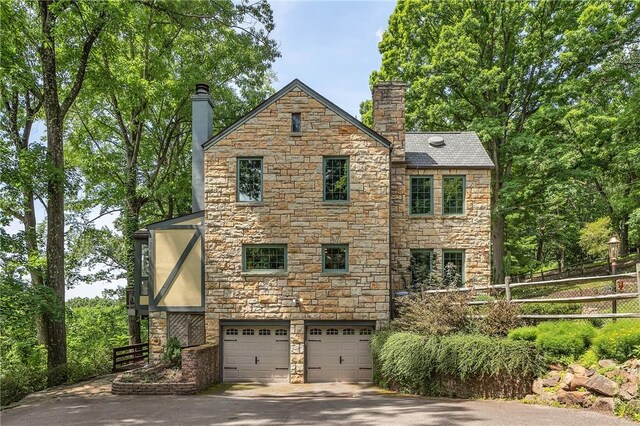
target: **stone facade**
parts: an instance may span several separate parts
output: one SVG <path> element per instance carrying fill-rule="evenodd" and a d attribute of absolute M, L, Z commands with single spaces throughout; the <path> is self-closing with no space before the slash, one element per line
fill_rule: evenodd
<path fill-rule="evenodd" d="M 168 337 L 167 318 L 167 311 L 150 311 L 148 320 L 149 322 L 149 364 L 154 365 L 159 364 L 162 360 L 163 355 L 166 347 Z"/>
<path fill-rule="evenodd" d="M 375 320 L 379 326 L 389 320 L 389 148 L 385 146 L 303 91 L 293 89 L 205 151 L 205 172 L 206 234 L 205 293 L 207 342 L 217 346 L 221 320 L 290 320 L 291 358 L 291 382 L 304 381 L 304 320 Z M 242 273 L 242 244 L 286 244 L 288 268 L 284 273 Z M 263 203 L 236 203 L 236 158 L 258 156 L 263 158 Z M 349 156 L 350 200 L 344 203 L 323 202 L 323 156 Z M 322 273 L 322 244 L 337 244 L 349 245 L 349 272 L 339 275 Z M 291 113 L 302 113 L 302 131 L 298 134 L 291 133 Z"/>
<path fill-rule="evenodd" d="M 411 249 L 429 249 L 433 251 L 440 270 L 442 270 L 442 251 L 447 249 L 464 250 L 464 276 L 466 285 L 488 285 L 490 281 L 490 244 L 491 222 L 490 193 L 491 171 L 486 169 L 412 169 L 399 166 L 393 168 L 393 186 L 395 190 L 392 217 L 392 285 L 394 290 L 403 289 L 403 282 L 409 279 L 410 253 Z M 433 176 L 433 216 L 413 216 L 409 214 L 408 192 L 410 185 L 410 177 L 424 175 Z M 442 215 L 442 178 L 449 175 L 465 175 L 465 209 L 463 215 Z"/>
<path fill-rule="evenodd" d="M 442 249 L 464 250 L 465 266 L 464 276 L 467 285 L 481 284 L 485 285 L 490 282 L 490 243 L 491 221 L 490 198 L 491 169 L 450 168 L 426 168 L 416 169 L 408 168 L 405 159 L 405 125 L 404 121 L 405 101 L 405 83 L 394 81 L 378 83 L 373 89 L 373 107 L 374 129 L 392 143 L 391 195 L 392 201 L 391 226 L 391 249 L 392 289 L 401 290 L 405 282 L 409 282 L 410 249 L 432 249 L 442 271 Z M 409 199 L 410 177 L 421 175 L 433 177 L 433 216 L 413 216 L 409 214 Z M 464 215 L 442 215 L 442 176 L 459 175 L 466 177 L 465 202 Z"/>
<path fill-rule="evenodd" d="M 391 143 L 391 148 L 375 134 L 341 115 L 330 103 L 296 85 L 208 144 L 205 153 L 205 340 L 218 351 L 222 324 L 231 321 L 288 321 L 290 341 L 290 381 L 296 383 L 305 381 L 305 327 L 309 321 L 371 321 L 378 329 L 389 322 L 391 291 L 401 289 L 408 278 L 411 249 L 431 249 L 440 260 L 444 249 L 464 250 L 466 283 L 486 283 L 490 278 L 490 170 L 485 168 L 411 168 L 405 160 L 404 83 L 387 82 L 376 85 L 373 91 L 375 131 Z M 282 272 L 242 272 L 242 249 L 244 244 L 286 244 L 287 270 Z M 344 156 L 349 158 L 349 202 L 323 202 L 323 157 Z M 262 157 L 262 186 L 263 202 L 236 202 L 237 162 L 238 157 Z M 409 214 L 410 177 L 416 175 L 433 176 L 433 215 L 417 217 Z M 464 215 L 442 216 L 442 178 L 447 175 L 464 175 L 466 179 Z M 348 244 L 348 273 L 332 274 L 322 272 L 322 244 Z M 160 362 L 166 344 L 167 312 L 150 312 L 150 362 Z M 302 132 L 291 132 L 292 113 L 301 114 Z M 219 377 L 220 356 L 215 355 L 214 372 Z"/>

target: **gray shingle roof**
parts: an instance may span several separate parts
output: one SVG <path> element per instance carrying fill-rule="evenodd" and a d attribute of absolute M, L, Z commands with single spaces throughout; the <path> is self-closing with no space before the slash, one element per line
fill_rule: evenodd
<path fill-rule="evenodd" d="M 408 167 L 423 168 L 441 168 L 445 167 L 458 168 L 493 168 L 494 164 L 474 132 L 407 132 L 405 150 Z M 433 136 L 441 136 L 444 140 L 444 145 L 436 147 L 429 144 L 428 139 Z"/>

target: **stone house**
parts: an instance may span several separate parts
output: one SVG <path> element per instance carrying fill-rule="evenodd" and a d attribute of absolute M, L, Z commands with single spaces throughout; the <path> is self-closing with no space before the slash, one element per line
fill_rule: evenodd
<path fill-rule="evenodd" d="M 389 322 L 395 293 L 419 284 L 430 270 L 454 284 L 485 283 L 490 279 L 490 180 L 493 163 L 473 132 L 429 133 L 404 131 L 404 83 L 384 82 L 373 88 L 374 125 L 372 130 L 300 81 L 294 80 L 225 130 L 212 137 L 213 110 L 206 85 L 198 85 L 193 100 L 193 214 L 150 225 L 138 234 L 136 308 L 149 317 L 151 362 L 159 361 L 169 336 L 177 336 L 185 347 L 207 343 L 217 350 L 215 371 L 220 381 L 289 381 L 293 383 L 323 381 L 371 381 L 369 341 L 373 332 Z"/>

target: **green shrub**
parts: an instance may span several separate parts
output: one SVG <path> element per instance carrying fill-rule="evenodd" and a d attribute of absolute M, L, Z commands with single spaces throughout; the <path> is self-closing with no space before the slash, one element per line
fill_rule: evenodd
<path fill-rule="evenodd" d="M 540 324 L 536 327 L 537 331 L 537 335 L 535 343 L 552 358 L 566 356 L 580 356 L 589 348 L 592 338 L 596 335 L 597 331 L 590 323 L 585 322 L 563 321 L 548 321 Z"/>
<path fill-rule="evenodd" d="M 623 319 L 608 324 L 603 327 L 593 341 L 593 347 L 596 353 L 602 358 L 609 358 L 617 361 L 622 362 L 632 357 L 636 354 L 636 346 L 640 345 L 640 321 L 631 319 Z"/>
<path fill-rule="evenodd" d="M 163 355 L 163 361 L 168 364 L 169 367 L 176 368 L 181 368 L 181 345 L 180 340 L 176 337 L 172 337 L 168 339 L 166 349 Z"/>
<path fill-rule="evenodd" d="M 463 382 L 471 378 L 494 377 L 498 380 L 531 380 L 544 372 L 546 366 L 542 354 L 532 343 L 479 335 L 461 335 L 427 336 L 406 332 L 391 332 L 387 331 L 375 335 L 371 342 L 374 365 L 374 380 L 379 386 L 396 388 L 403 391 L 428 395 L 440 395 L 441 391 L 436 380 L 438 374 L 459 379 Z"/>
<path fill-rule="evenodd" d="M 524 304 L 520 308 L 520 313 L 524 315 L 551 315 L 574 314 L 578 314 L 582 312 L 582 305 L 574 303 L 565 304 L 561 303 L 532 303 L 530 304 Z"/>
<path fill-rule="evenodd" d="M 600 359 L 599 357 L 593 348 L 591 348 L 588 350 L 580 357 L 579 362 L 582 365 L 588 368 L 590 368 L 597 365 Z"/>
<path fill-rule="evenodd" d="M 550 361 L 557 361 L 564 359 L 565 361 L 571 357 L 578 357 L 584 353 L 589 347 L 593 338 L 598 331 L 588 322 L 565 321 L 549 321 L 541 323 L 534 327 L 530 326 L 518 328 L 509 333 L 508 337 L 513 340 L 522 340 L 535 342 L 538 347 L 544 351 Z"/>
<path fill-rule="evenodd" d="M 537 335 L 537 328 L 533 326 L 527 326 L 523 327 L 520 327 L 513 330 L 508 334 L 508 338 L 515 340 L 523 340 L 533 342 L 535 342 Z"/>

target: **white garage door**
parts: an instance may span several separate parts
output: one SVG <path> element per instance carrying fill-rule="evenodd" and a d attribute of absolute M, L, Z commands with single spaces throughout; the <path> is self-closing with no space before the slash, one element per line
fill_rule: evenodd
<path fill-rule="evenodd" d="M 329 382 L 333 381 L 346 382 L 370 382 L 372 378 L 372 367 L 369 343 L 373 332 L 373 326 L 361 326 L 341 325 L 339 326 L 308 326 L 306 334 L 307 344 L 307 382 Z"/>
<path fill-rule="evenodd" d="M 226 326 L 222 327 L 223 349 L 223 381 L 228 382 L 250 381 L 263 382 L 288 382 L 289 374 L 289 331 L 286 325 L 275 326 L 271 325 L 249 326 L 242 325 L 238 326 Z"/>

